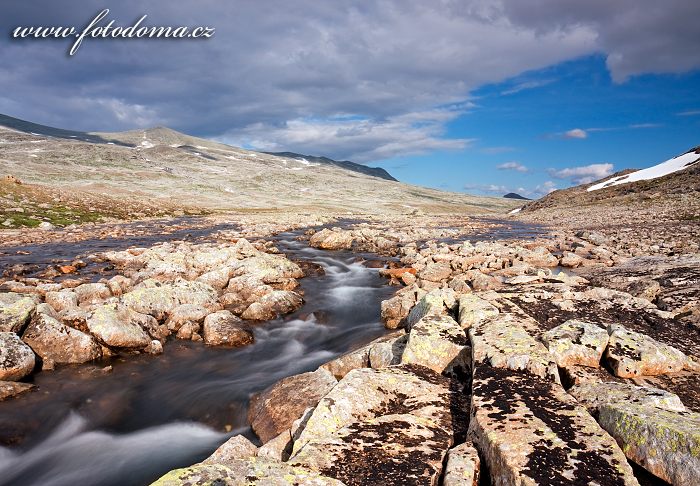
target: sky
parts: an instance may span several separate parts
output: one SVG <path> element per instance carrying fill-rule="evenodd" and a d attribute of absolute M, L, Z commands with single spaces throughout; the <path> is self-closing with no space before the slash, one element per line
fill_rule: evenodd
<path fill-rule="evenodd" d="M 382 166 L 401 181 L 454 191 L 498 195 L 511 191 L 537 198 L 555 189 L 596 180 L 619 170 L 652 166 L 700 144 L 700 2 L 693 0 L 586 0 L 459 0 L 344 0 L 186 1 L 122 0 L 113 3 L 89 0 L 4 0 L 0 9 L 0 113 L 52 126 L 85 131 L 110 131 L 161 126 L 255 150 L 295 152 Z M 111 11 L 99 25 L 130 26 L 145 14 L 144 26 L 204 26 L 216 29 L 209 39 L 85 39 L 73 56 L 67 55 L 74 39 L 15 39 L 11 35 L 16 27 L 53 26 L 83 28 L 105 7 Z"/>

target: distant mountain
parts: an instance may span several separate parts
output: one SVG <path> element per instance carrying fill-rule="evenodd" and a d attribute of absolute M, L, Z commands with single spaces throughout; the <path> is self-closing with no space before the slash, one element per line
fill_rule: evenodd
<path fill-rule="evenodd" d="M 516 193 L 511 192 L 503 196 L 505 198 L 512 199 L 525 200 L 529 200 L 531 199 L 520 195 Z"/>
<path fill-rule="evenodd" d="M 623 206 L 640 203 L 646 204 L 647 206 L 665 201 L 689 199 L 678 207 L 678 211 L 691 211 L 687 201 L 700 195 L 700 146 L 693 148 L 682 154 L 654 166 L 642 170 L 625 169 L 598 181 L 552 192 L 540 199 L 524 205 L 523 211 L 530 212 L 553 208 L 578 208 L 604 204 L 610 206 Z"/>
<path fill-rule="evenodd" d="M 310 162 L 337 166 L 349 170 L 391 181 L 399 182 L 393 177 L 383 168 L 370 167 L 350 161 L 338 161 L 322 156 L 311 156 L 290 152 L 264 152 L 270 155 L 291 158 L 299 160 L 306 160 Z"/>

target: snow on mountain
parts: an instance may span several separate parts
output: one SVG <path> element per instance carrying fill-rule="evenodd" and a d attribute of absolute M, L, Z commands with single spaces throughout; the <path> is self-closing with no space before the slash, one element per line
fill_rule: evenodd
<path fill-rule="evenodd" d="M 683 154 L 652 167 L 634 172 L 621 176 L 612 178 L 591 186 L 586 190 L 589 192 L 616 185 L 639 181 L 659 178 L 686 168 L 700 161 L 700 147 L 697 147 Z"/>

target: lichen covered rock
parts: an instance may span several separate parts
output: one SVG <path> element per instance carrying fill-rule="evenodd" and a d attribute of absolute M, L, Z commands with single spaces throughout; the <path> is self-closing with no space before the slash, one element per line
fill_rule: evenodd
<path fill-rule="evenodd" d="M 30 346 L 36 354 L 40 356 L 43 360 L 58 364 L 73 364 L 82 363 L 94 360 L 101 356 L 101 348 L 93 337 L 78 330 L 68 327 L 57 320 L 45 314 L 37 314 L 30 322 L 21 339 Z"/>
<path fill-rule="evenodd" d="M 598 367 L 599 363 L 608 343 L 608 334 L 606 330 L 595 324 L 576 320 L 570 320 L 542 334 L 541 339 L 555 359 L 559 367 L 566 367 L 576 365 Z"/>
<path fill-rule="evenodd" d="M 13 332 L 0 332 L 0 381 L 16 381 L 21 379 L 33 371 L 35 363 L 35 358 L 34 353 L 31 348 L 21 341 L 19 337 Z"/>
<path fill-rule="evenodd" d="M 424 366 L 438 373 L 442 373 L 454 366 L 463 366 L 466 359 L 465 351 L 469 351 L 467 339 L 464 331 L 458 323 L 450 317 L 446 316 L 426 316 L 412 326 L 406 346 L 403 352 L 401 362 L 405 364 L 411 364 Z"/>
<path fill-rule="evenodd" d="M 13 332 L 18 333 L 29 320 L 37 304 L 37 302 L 34 297 L 16 293 L 0 293 L 0 332 Z"/>

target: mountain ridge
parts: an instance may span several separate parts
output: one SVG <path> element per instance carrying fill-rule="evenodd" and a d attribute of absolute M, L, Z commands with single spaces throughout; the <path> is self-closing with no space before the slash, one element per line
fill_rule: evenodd
<path fill-rule="evenodd" d="M 303 159 L 313 162 L 334 165 L 350 170 L 358 172 L 391 181 L 398 182 L 398 179 L 394 178 L 389 172 L 382 168 L 376 167 L 371 167 L 350 161 L 339 161 L 323 156 L 315 156 L 305 155 L 293 152 L 263 152 L 270 155 L 290 158 Z"/>

